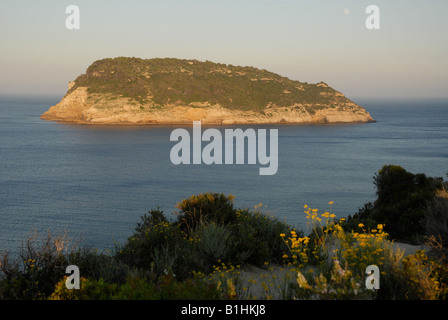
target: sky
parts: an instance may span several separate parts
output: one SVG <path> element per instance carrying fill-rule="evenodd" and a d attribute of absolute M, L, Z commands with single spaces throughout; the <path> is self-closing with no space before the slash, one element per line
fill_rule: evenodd
<path fill-rule="evenodd" d="M 122 56 L 143 58 L 170 57 L 215 62 L 266 69 L 291 79 L 311 83 L 323 81 L 352 99 L 443 99 L 448 97 L 448 0 L 417 1 L 413 0 L 163 0 L 70 0 L 12 1 L 0 0 L 0 94 L 45 95 L 64 96 L 68 83 L 84 72 L 95 60 Z M 68 5 L 76 5 L 79 9 L 80 27 L 77 31 L 67 29 L 66 20 L 70 15 L 65 12 Z M 365 23 L 370 16 L 365 9 L 372 4 L 379 8 L 380 29 L 369 30 Z"/>

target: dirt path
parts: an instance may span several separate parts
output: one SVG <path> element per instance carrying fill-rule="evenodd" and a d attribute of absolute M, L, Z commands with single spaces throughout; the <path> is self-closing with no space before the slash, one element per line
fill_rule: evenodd
<path fill-rule="evenodd" d="M 290 283 L 294 283 L 296 280 L 296 272 L 293 267 L 289 266 L 272 265 L 265 268 L 260 268 L 252 266 L 247 267 L 242 270 L 240 274 L 241 287 L 248 288 L 243 292 L 247 299 L 256 299 L 260 300 L 269 299 L 277 300 L 284 299 L 290 299 L 291 295 L 290 289 L 288 287 Z M 404 250 L 404 256 L 413 254 L 418 250 L 422 250 L 428 251 L 429 247 L 422 245 L 413 245 L 397 242 L 393 242 L 394 250 Z"/>

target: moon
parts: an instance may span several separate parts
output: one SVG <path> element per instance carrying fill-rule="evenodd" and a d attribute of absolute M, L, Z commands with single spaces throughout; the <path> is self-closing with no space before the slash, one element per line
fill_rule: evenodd
<path fill-rule="evenodd" d="M 346 15 L 347 15 L 351 12 L 350 11 L 348 8 L 344 8 L 346 9 L 343 9 L 343 13 Z"/>

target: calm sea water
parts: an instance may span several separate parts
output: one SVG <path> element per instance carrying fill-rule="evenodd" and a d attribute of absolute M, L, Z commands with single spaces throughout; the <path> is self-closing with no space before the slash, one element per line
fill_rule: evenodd
<path fill-rule="evenodd" d="M 89 126 L 65 124 L 40 120 L 39 115 L 58 102 L 59 98 L 21 98 L 1 97 L 0 102 L 0 250 L 16 251 L 33 230 L 43 234 L 49 231 L 56 233 L 66 230 L 72 238 L 101 249 L 113 247 L 115 243 L 123 243 L 131 234 L 140 217 L 151 209 L 159 207 L 170 217 L 177 202 L 193 194 L 210 191 L 236 195 L 235 206 L 251 208 L 260 203 L 263 210 L 300 228 L 305 228 L 304 203 L 321 211 L 329 209 L 328 201 L 334 201 L 332 211 L 341 217 L 356 213 L 365 203 L 376 199 L 372 176 L 385 164 L 397 164 L 412 172 L 444 177 L 448 170 L 448 103 L 436 102 L 360 102 L 372 115 L 377 123 L 344 125 L 262 126 L 252 128 L 279 128 L 279 166 L 277 174 L 272 176 L 259 176 L 258 171 L 259 165 L 172 165 L 169 155 L 174 142 L 169 140 L 172 127 Z M 244 129 L 248 126 L 233 126 Z"/>

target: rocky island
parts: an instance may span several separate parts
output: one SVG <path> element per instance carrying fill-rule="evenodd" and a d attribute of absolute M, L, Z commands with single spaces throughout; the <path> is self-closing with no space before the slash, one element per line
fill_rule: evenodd
<path fill-rule="evenodd" d="M 79 76 L 69 84 L 67 92 L 60 102 L 41 115 L 41 119 L 85 124 L 154 125 L 190 124 L 194 121 L 201 121 L 204 125 L 259 124 L 359 123 L 361 122 L 375 122 L 366 110 L 323 82 L 315 84 L 291 80 L 274 73 L 252 67 L 243 67 L 205 61 L 164 58 L 147 59 L 120 57 L 99 60 L 90 65 L 85 73 Z"/>

